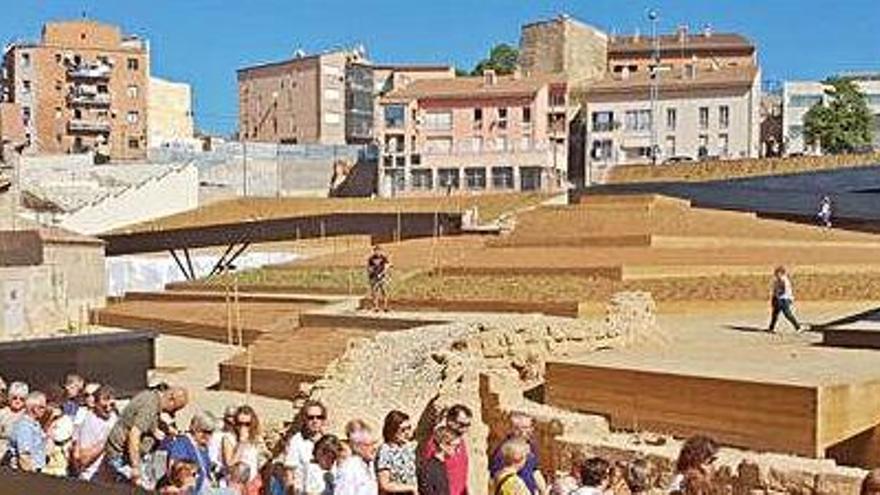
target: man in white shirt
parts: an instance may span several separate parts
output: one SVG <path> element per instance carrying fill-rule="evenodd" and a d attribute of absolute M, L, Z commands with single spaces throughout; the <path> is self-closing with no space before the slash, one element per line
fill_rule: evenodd
<path fill-rule="evenodd" d="M 312 462 L 315 442 L 323 436 L 325 431 L 327 415 L 325 406 L 317 401 L 309 401 L 302 407 L 302 427 L 288 442 L 285 452 L 283 464 L 292 479 L 295 492 L 302 493 L 307 483 L 307 467 Z"/>
<path fill-rule="evenodd" d="M 107 438 L 117 419 L 113 403 L 114 393 L 110 387 L 102 386 L 94 394 L 95 399 L 93 408 L 85 413 L 84 417 L 75 434 L 72 455 L 75 465 L 79 472 L 79 478 L 88 481 L 92 479 L 103 461 L 103 454 Z"/>
<path fill-rule="evenodd" d="M 377 440 L 371 428 L 364 428 L 353 433 L 349 439 L 352 455 L 343 461 L 337 469 L 334 495 L 378 495 L 378 484 L 373 463 L 377 448 Z"/>

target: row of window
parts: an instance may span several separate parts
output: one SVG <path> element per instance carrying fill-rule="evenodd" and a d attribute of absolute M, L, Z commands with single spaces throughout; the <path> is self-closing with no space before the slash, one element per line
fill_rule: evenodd
<path fill-rule="evenodd" d="M 22 68 L 30 68 L 32 64 L 31 54 L 26 52 L 22 52 L 20 58 L 20 64 Z M 137 58 L 128 57 L 126 61 L 126 69 L 133 71 L 139 70 L 140 66 L 139 61 Z M 99 55 L 95 58 L 98 62 L 106 66 L 112 66 L 112 59 L 106 55 Z M 69 61 L 73 63 L 76 66 L 80 66 L 83 62 L 83 57 L 76 53 Z M 61 64 L 65 59 L 61 53 L 55 53 L 55 59 L 56 63 Z"/>
<path fill-rule="evenodd" d="M 453 116 L 452 110 L 426 112 L 421 123 L 428 130 L 441 131 L 452 130 Z M 386 105 L 384 109 L 385 128 L 401 128 L 405 126 L 406 112 L 404 105 Z M 496 107 L 493 124 L 500 129 L 507 129 L 510 111 L 509 107 Z M 472 122 L 474 128 L 483 128 L 484 122 L 484 108 L 474 108 L 472 112 Z M 520 114 L 520 122 L 524 125 L 532 124 L 532 109 L 528 106 L 522 106 Z M 414 110 L 413 119 L 418 119 Z"/>
<path fill-rule="evenodd" d="M 597 139 L 592 142 L 591 149 L 591 157 L 596 160 L 614 160 L 614 143 L 612 139 Z M 727 157 L 729 154 L 729 135 L 725 133 L 720 133 L 717 137 L 715 145 L 715 154 L 722 157 Z M 708 134 L 700 134 L 698 138 L 697 158 L 703 158 L 712 155 L 710 145 L 710 138 Z M 650 158 L 651 154 L 651 150 L 649 146 L 628 148 L 625 153 L 627 159 Z M 664 146 L 662 150 L 664 157 L 670 157 L 678 156 L 677 141 L 675 136 L 667 136 L 664 141 Z"/>
<path fill-rule="evenodd" d="M 21 84 L 21 89 L 22 95 L 27 96 L 31 94 L 34 88 L 31 80 L 22 79 Z M 133 84 L 126 87 L 126 93 L 129 98 L 134 99 L 138 98 L 139 92 L 139 87 Z M 109 88 L 107 84 L 98 84 L 94 86 L 94 92 L 98 94 L 109 94 Z M 78 86 L 74 89 L 80 93 L 88 93 L 92 87 Z M 60 81 L 56 81 L 55 89 L 59 91 L 63 90 L 63 85 Z"/>
<path fill-rule="evenodd" d="M 423 151 L 429 154 L 451 154 L 455 151 L 463 153 L 478 153 L 486 151 L 502 152 L 515 151 L 534 151 L 538 149 L 531 135 L 527 134 L 520 137 L 518 141 L 513 141 L 507 136 L 498 136 L 493 138 L 485 139 L 481 136 L 476 136 L 456 141 L 449 137 L 429 137 L 425 139 Z M 384 147 L 385 153 L 406 153 L 405 141 L 403 136 L 386 136 Z M 410 145 L 410 152 L 418 152 L 415 136 L 411 136 Z M 564 146 L 564 140 L 560 140 L 557 145 Z"/>
<path fill-rule="evenodd" d="M 433 169 L 412 170 L 409 177 L 411 190 L 431 190 L 435 188 L 451 190 L 458 190 L 462 185 L 462 174 L 464 181 L 464 188 L 471 190 L 477 190 L 486 189 L 489 185 L 490 171 L 491 173 L 491 188 L 498 190 L 511 190 L 515 188 L 515 177 L 514 168 L 510 166 L 491 167 L 488 171 L 486 167 L 469 167 L 462 170 L 457 168 L 441 168 L 436 170 L 436 177 Z M 541 167 L 521 167 L 520 172 L 520 189 L 525 190 L 535 190 L 541 188 Z M 392 183 L 392 187 L 396 190 L 404 190 L 406 186 L 406 177 L 402 170 L 393 170 L 388 172 Z"/>
<path fill-rule="evenodd" d="M 652 110 L 630 110 L 624 112 L 623 126 L 626 131 L 650 131 L 653 125 Z M 605 132 L 615 130 L 620 124 L 616 121 L 613 110 L 603 112 L 593 112 L 591 116 L 592 132 Z M 726 105 L 718 106 L 718 127 L 722 129 L 728 128 L 730 124 L 730 107 Z M 678 126 L 678 108 L 666 108 L 666 130 L 675 131 Z M 710 107 L 705 106 L 698 109 L 698 128 L 704 130 L 709 128 L 710 120 Z"/>

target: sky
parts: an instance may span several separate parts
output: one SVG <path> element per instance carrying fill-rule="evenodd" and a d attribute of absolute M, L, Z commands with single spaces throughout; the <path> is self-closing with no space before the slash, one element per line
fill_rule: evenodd
<path fill-rule="evenodd" d="M 737 31 L 756 42 L 764 80 L 820 79 L 843 71 L 880 71 L 880 0 L 397 0 L 0 0 L 0 41 L 38 40 L 43 22 L 83 17 L 120 25 L 125 33 L 141 35 L 150 41 L 152 75 L 192 84 L 196 127 L 205 131 L 227 134 L 235 130 L 237 122 L 236 69 L 258 63 L 289 58 L 297 48 L 310 53 L 364 44 L 369 58 L 380 63 L 449 63 L 468 70 L 484 57 L 492 45 L 501 42 L 517 44 L 522 24 L 564 13 L 611 33 L 651 32 L 646 13 L 651 9 L 658 11 L 660 32 L 673 31 L 678 25 L 687 24 L 693 32 L 709 24 L 715 32 Z"/>

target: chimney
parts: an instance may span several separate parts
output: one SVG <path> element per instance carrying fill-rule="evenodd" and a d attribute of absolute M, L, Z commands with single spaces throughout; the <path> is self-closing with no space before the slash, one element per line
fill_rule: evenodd
<path fill-rule="evenodd" d="M 494 86 L 497 81 L 497 77 L 495 71 L 492 69 L 487 69 L 483 71 L 484 83 L 487 86 Z"/>
<path fill-rule="evenodd" d="M 712 28 L 710 24 L 706 24 L 704 27 L 703 32 L 704 37 L 708 38 L 712 36 Z"/>

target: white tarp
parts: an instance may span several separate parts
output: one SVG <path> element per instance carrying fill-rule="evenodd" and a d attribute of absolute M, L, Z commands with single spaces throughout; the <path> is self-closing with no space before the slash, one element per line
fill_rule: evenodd
<path fill-rule="evenodd" d="M 183 281 L 185 277 L 170 254 L 165 256 L 149 255 L 133 255 L 110 257 L 106 258 L 106 265 L 108 296 L 121 296 L 128 291 L 162 291 L 167 283 Z M 261 267 L 266 265 L 290 262 L 302 258 L 301 254 L 286 252 L 248 252 L 238 257 L 234 263 L 238 270 Z M 219 255 L 198 255 L 190 257 L 197 276 L 206 276 L 218 260 Z M 182 258 L 180 262 L 187 263 Z"/>

